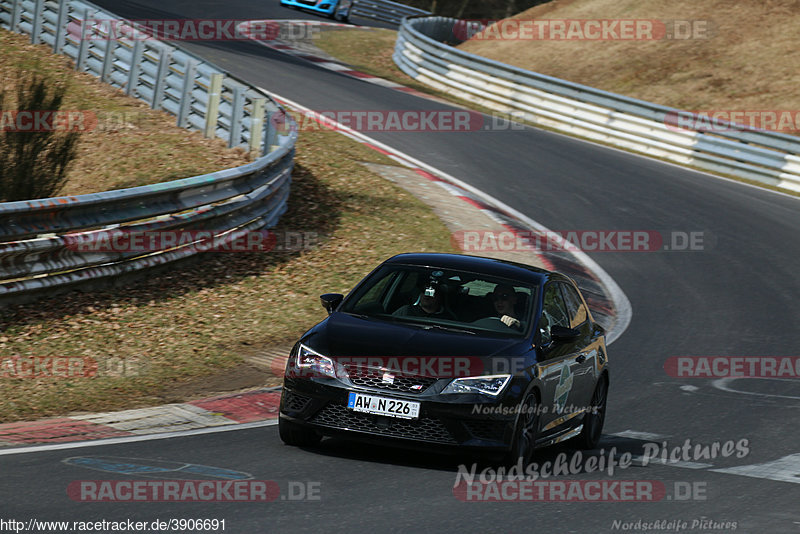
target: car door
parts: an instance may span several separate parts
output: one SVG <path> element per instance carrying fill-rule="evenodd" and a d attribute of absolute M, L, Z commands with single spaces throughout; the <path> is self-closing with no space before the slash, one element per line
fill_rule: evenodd
<path fill-rule="evenodd" d="M 576 402 L 575 374 L 581 369 L 581 340 L 566 342 L 553 340 L 549 330 L 556 325 L 570 328 L 569 312 L 564 299 L 560 283 L 551 281 L 544 288 L 542 314 L 539 320 L 540 358 L 539 368 L 541 373 L 540 378 L 542 385 L 542 408 L 543 412 L 541 417 L 543 434 L 555 433 L 564 425 L 572 422 L 572 418 L 580 413 L 574 409 L 581 406 Z"/>
<path fill-rule="evenodd" d="M 569 326 L 579 331 L 580 335 L 573 348 L 577 351 L 573 367 L 574 374 L 573 385 L 573 400 L 576 407 L 587 407 L 591 401 L 592 394 L 595 387 L 598 351 L 596 346 L 592 346 L 592 325 L 586 307 L 577 290 L 573 285 L 567 282 L 559 282 L 570 322 Z"/>

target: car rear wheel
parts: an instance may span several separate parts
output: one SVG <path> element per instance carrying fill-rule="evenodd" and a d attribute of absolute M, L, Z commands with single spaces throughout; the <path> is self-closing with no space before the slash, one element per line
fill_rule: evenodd
<path fill-rule="evenodd" d="M 580 434 L 575 438 L 575 442 L 578 447 L 585 450 L 596 448 L 600 440 L 604 423 L 607 402 L 608 384 L 608 380 L 604 374 L 597 384 L 590 404 L 592 411 L 587 413 L 584 417 L 583 428 Z"/>
<path fill-rule="evenodd" d="M 320 442 L 321 436 L 312 430 L 301 426 L 290 421 L 280 418 L 278 423 L 280 439 L 287 445 L 294 446 L 313 446 Z"/>
<path fill-rule="evenodd" d="M 515 464 L 521 459 L 524 467 L 530 464 L 533 458 L 535 444 L 539 429 L 539 403 L 534 393 L 529 393 L 520 406 L 520 413 L 514 435 L 512 447 L 507 458 L 508 463 Z"/>

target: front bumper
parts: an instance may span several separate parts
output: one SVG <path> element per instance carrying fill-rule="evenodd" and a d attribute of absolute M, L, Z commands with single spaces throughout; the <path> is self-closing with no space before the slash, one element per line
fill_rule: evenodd
<path fill-rule="evenodd" d="M 520 402 L 505 394 L 505 400 L 486 399 L 478 395 L 426 395 L 410 394 L 373 387 L 355 387 L 336 379 L 287 378 L 285 378 L 280 408 L 280 417 L 313 429 L 322 435 L 337 436 L 373 441 L 389 440 L 410 446 L 431 445 L 490 450 L 506 450 L 510 448 L 516 417 L 514 407 Z M 421 402 L 419 419 L 403 419 L 352 411 L 347 406 L 348 393 L 353 391 L 390 398 Z"/>
<path fill-rule="evenodd" d="M 281 5 L 286 6 L 298 7 L 322 14 L 329 15 L 333 14 L 336 8 L 337 2 L 333 0 L 281 0 Z"/>

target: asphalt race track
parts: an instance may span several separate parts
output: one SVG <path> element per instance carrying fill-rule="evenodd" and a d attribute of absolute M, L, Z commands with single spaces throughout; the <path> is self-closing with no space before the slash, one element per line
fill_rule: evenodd
<path fill-rule="evenodd" d="M 650 480 L 662 483 L 667 495 L 657 502 L 615 503 L 581 502 L 462 502 L 452 493 L 458 465 L 471 460 L 328 440 L 312 451 L 286 447 L 280 442 L 276 426 L 158 440 L 0 456 L 0 507 L 8 517 L 86 521 L 131 519 L 224 518 L 228 532 L 376 531 L 545 532 L 613 532 L 629 522 L 663 520 L 687 522 L 686 531 L 723 532 L 693 521 L 736 522 L 736 532 L 800 532 L 800 381 L 769 379 L 734 380 L 723 383 L 704 378 L 674 378 L 663 369 L 672 356 L 797 356 L 800 283 L 796 268 L 800 253 L 800 200 L 528 127 L 523 130 L 368 134 L 478 188 L 553 230 L 650 230 L 669 236 L 673 232 L 704 232 L 702 250 L 589 253 L 616 281 L 631 301 L 634 316 L 625 334 L 610 347 L 611 385 L 603 448 L 640 452 L 645 438 L 679 448 L 688 439 L 692 445 L 747 441 L 744 457 L 688 458 L 687 463 L 617 469 L 612 477 L 597 472 L 563 476 L 559 480 Z M 270 503 L 86 503 L 73 501 L 66 493 L 71 481 L 133 479 L 128 475 L 103 473 L 63 462 L 75 456 L 116 457 L 198 464 L 245 472 L 254 479 L 277 481 L 283 496 Z M 441 104 L 349 78 L 252 42 L 191 43 L 187 47 L 249 82 L 316 110 L 446 110 Z M 278 2 L 151 0 L 132 2 L 103 0 L 96 3 L 126 18 L 319 19 L 312 15 L 279 7 Z M 290 482 L 318 488 L 318 499 L 295 501 L 288 496 Z M 541 460 L 554 459 L 562 449 L 545 450 Z M 687 486 L 696 491 L 686 499 Z"/>

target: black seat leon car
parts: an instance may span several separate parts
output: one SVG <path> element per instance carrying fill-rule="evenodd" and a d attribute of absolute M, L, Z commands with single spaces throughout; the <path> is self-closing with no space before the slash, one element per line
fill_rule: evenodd
<path fill-rule="evenodd" d="M 595 448 L 600 438 L 605 416 L 609 380 L 604 328 L 595 322 L 576 284 L 565 275 L 509 261 L 456 254 L 413 253 L 394 256 L 377 267 L 346 295 L 326 294 L 319 297 L 329 316 L 302 335 L 291 351 L 286 368 L 280 407 L 279 434 L 287 445 L 305 446 L 317 444 L 324 435 L 371 441 L 391 441 L 395 444 L 503 453 L 510 460 L 531 461 L 534 449 L 569 439 L 582 448 Z"/>

